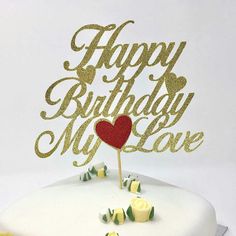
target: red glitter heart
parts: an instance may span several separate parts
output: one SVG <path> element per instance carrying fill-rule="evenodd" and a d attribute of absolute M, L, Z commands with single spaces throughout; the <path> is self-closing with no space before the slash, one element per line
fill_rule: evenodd
<path fill-rule="evenodd" d="M 98 136 L 99 136 L 101 140 L 115 148 L 120 149 L 121 149 L 128 139 L 131 132 L 132 126 L 132 121 L 130 117 L 125 115 L 120 115 L 116 120 L 113 126 L 113 124 L 112 124 L 108 121 L 103 120 L 98 122 L 95 127 L 96 132 Z"/>

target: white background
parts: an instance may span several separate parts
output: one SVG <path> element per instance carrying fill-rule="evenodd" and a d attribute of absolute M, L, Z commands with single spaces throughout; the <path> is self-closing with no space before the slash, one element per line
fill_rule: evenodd
<path fill-rule="evenodd" d="M 144 154 L 140 153 L 122 154 L 123 164 L 124 169 L 139 172 L 188 189 L 202 195 L 212 203 L 216 210 L 219 223 L 227 225 L 230 229 L 228 235 L 236 235 L 235 215 L 236 209 L 236 161 L 235 153 L 236 149 L 235 120 L 235 88 L 236 84 L 234 73 L 235 63 L 236 21 L 236 6 L 235 1 L 153 1 L 107 1 L 0 1 L 0 76 L 1 80 L 0 107 L 0 210 L 5 208 L 20 197 L 30 192 L 55 181 L 78 173 L 82 170 L 73 167 L 72 162 L 75 158 L 70 151 L 65 157 L 61 157 L 59 152 L 47 159 L 39 159 L 34 153 L 34 142 L 39 133 L 47 129 L 60 130 L 66 125 L 67 121 L 58 121 L 47 122 L 41 119 L 39 115 L 42 110 L 53 111 L 44 101 L 44 94 L 47 88 L 55 81 L 68 74 L 64 70 L 62 65 L 65 60 L 76 59 L 78 55 L 70 49 L 70 41 L 74 32 L 80 27 L 86 24 L 95 23 L 103 25 L 114 23 L 118 25 L 128 20 L 134 20 L 135 24 L 128 26 L 121 36 L 121 42 L 176 42 L 187 41 L 187 45 L 179 60 L 173 69 L 176 74 L 186 76 L 188 82 L 183 91 L 186 93 L 195 92 L 194 98 L 181 120 L 171 131 L 204 131 L 205 137 L 203 145 L 193 153 L 187 154 L 183 151 L 173 154 L 168 152 Z M 94 162 L 104 161 L 112 168 L 116 168 L 116 153 L 108 146 L 102 145 L 95 157 Z M 141 93 L 144 86 L 139 87 Z"/>

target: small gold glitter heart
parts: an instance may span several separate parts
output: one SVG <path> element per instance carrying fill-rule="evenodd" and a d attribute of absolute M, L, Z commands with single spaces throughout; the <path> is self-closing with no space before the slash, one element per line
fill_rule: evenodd
<path fill-rule="evenodd" d="M 179 91 L 183 88 L 184 88 L 187 82 L 186 78 L 182 76 L 178 77 L 173 73 L 171 73 L 166 76 L 165 77 L 165 81 L 167 90 L 169 94 L 174 94 Z"/>
<path fill-rule="evenodd" d="M 93 81 L 95 77 L 96 71 L 94 66 L 90 65 L 85 68 L 87 69 L 81 68 L 83 67 L 78 67 L 77 70 L 77 74 L 81 80 L 85 82 L 86 83 L 92 84 Z"/>

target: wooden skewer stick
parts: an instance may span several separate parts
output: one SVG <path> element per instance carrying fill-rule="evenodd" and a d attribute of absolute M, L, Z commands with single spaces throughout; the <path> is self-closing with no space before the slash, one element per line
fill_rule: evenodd
<path fill-rule="evenodd" d="M 120 189 L 122 189 L 122 175 L 121 160 L 120 154 L 121 150 L 119 149 L 117 150 L 118 162 L 119 176 L 119 181 Z"/>

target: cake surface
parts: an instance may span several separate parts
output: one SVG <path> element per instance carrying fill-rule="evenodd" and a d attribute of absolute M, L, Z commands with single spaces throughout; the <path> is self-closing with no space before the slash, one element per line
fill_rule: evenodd
<path fill-rule="evenodd" d="M 205 200 L 194 194 L 182 189 L 148 177 L 139 175 L 139 178 L 142 183 L 142 189 L 141 196 L 150 201 L 155 208 L 155 215 L 153 220 L 144 223 L 132 222 L 128 220 L 122 225 L 116 225 L 112 222 L 105 224 L 99 220 L 99 212 L 105 208 L 122 208 L 127 209 L 131 199 L 137 195 L 132 193 L 124 189 L 120 190 L 118 184 L 117 171 L 110 171 L 109 176 L 104 179 L 96 178 L 86 182 L 80 182 L 78 176 L 67 179 L 50 186 L 44 188 L 17 202 L 0 215 L 0 229 L 11 232 L 16 236 L 73 236 L 77 235 L 84 236 L 104 236 L 109 232 L 117 232 L 121 236 L 142 236 L 146 235 L 151 236 L 216 236 L 216 221 L 215 212 L 212 206 Z M 131 173 L 124 172 L 124 176 Z"/>

